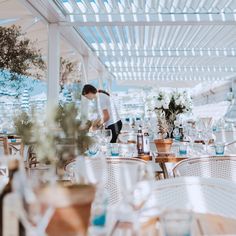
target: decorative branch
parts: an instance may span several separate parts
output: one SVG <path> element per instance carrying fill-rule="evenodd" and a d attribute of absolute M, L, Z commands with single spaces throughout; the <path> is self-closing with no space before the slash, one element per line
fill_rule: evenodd
<path fill-rule="evenodd" d="M 62 90 L 66 84 L 75 83 L 75 82 L 79 83 L 81 80 L 81 76 L 79 73 L 79 66 L 80 66 L 78 62 L 71 62 L 70 60 L 66 59 L 65 59 L 61 57 L 60 60 L 60 85 Z"/>

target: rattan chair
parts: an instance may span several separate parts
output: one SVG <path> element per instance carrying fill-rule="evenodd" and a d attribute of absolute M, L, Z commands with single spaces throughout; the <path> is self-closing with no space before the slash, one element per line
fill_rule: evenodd
<path fill-rule="evenodd" d="M 230 181 L 222 179 L 212 178 L 190 177 L 181 177 L 177 178 L 168 179 L 157 181 L 153 183 L 153 192 L 148 201 L 146 202 L 145 207 L 146 210 L 150 209 L 152 211 L 156 211 L 160 213 L 161 210 L 170 209 L 187 209 L 191 208 L 194 212 L 198 213 L 209 214 L 214 214 L 232 218 L 236 218 L 236 184 Z"/>
<path fill-rule="evenodd" d="M 230 156 L 214 156 L 210 157 L 194 158 L 184 160 L 178 163 L 173 170 L 174 176 L 191 176 L 208 177 L 219 178 L 236 181 L 236 157 Z"/>
<path fill-rule="evenodd" d="M 120 134 L 119 134 L 118 138 L 118 142 L 121 143 L 126 144 L 131 143 L 135 144 L 136 143 L 137 135 L 136 133 L 122 133 Z"/>
<path fill-rule="evenodd" d="M 125 167 L 130 174 L 135 173 L 135 169 L 147 164 L 147 162 L 140 159 L 134 158 L 108 158 L 104 159 L 100 158 L 85 158 L 80 161 L 74 161 L 67 164 L 65 168 L 66 173 L 70 176 L 75 177 L 76 181 L 81 181 L 81 175 L 85 176 L 89 183 L 95 183 L 97 179 L 101 184 L 102 180 L 108 192 L 109 198 L 109 205 L 115 204 L 121 200 L 122 196 L 122 191 L 121 193 L 122 188 L 121 175 L 124 174 L 122 171 Z M 103 160 L 107 160 L 104 163 Z"/>
<path fill-rule="evenodd" d="M 134 177 L 131 175 L 135 175 L 136 172 L 138 168 L 142 168 L 143 166 L 147 164 L 148 163 L 144 161 L 136 158 L 108 158 L 107 161 L 107 179 L 105 187 L 107 188 L 109 196 L 109 205 L 113 205 L 119 202 L 122 198 L 122 189 L 123 185 L 121 179 L 125 179 L 123 178 L 124 172 L 125 170 L 129 172 L 131 174 L 130 177 Z"/>

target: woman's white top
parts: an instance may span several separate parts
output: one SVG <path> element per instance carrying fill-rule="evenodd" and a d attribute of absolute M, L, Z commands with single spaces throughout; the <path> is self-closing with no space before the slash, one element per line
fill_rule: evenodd
<path fill-rule="evenodd" d="M 117 109 L 113 101 L 110 96 L 107 95 L 103 93 L 99 93 L 98 91 L 97 96 L 97 102 L 98 110 L 101 118 L 102 116 L 103 118 L 103 110 L 107 110 L 109 114 L 109 119 L 105 124 L 106 128 L 107 127 L 118 122 L 120 119 Z"/>

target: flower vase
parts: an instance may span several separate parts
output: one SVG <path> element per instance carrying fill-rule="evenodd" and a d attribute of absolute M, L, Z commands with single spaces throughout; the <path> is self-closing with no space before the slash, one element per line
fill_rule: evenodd
<path fill-rule="evenodd" d="M 158 139 L 154 140 L 154 142 L 156 146 L 158 153 L 170 153 L 171 148 L 173 143 L 173 140 L 169 138 L 167 139 Z"/>
<path fill-rule="evenodd" d="M 87 235 L 87 231 L 89 226 L 90 220 L 91 205 L 94 199 L 95 195 L 95 188 L 93 185 L 73 184 L 62 182 L 54 187 L 45 188 L 44 195 L 44 199 L 47 199 L 50 203 L 55 209 L 55 211 L 49 223 L 46 231 L 48 236 L 80 235 L 84 236 Z"/>

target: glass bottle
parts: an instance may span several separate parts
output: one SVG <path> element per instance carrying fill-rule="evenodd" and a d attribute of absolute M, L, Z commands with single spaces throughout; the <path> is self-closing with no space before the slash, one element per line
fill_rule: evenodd
<path fill-rule="evenodd" d="M 137 145 L 138 155 L 144 154 L 143 153 L 143 139 L 142 128 L 143 127 L 139 126 L 137 137 Z"/>
<path fill-rule="evenodd" d="M 143 153 L 146 155 L 150 155 L 150 145 L 149 134 L 147 130 L 145 130 L 143 137 Z"/>

